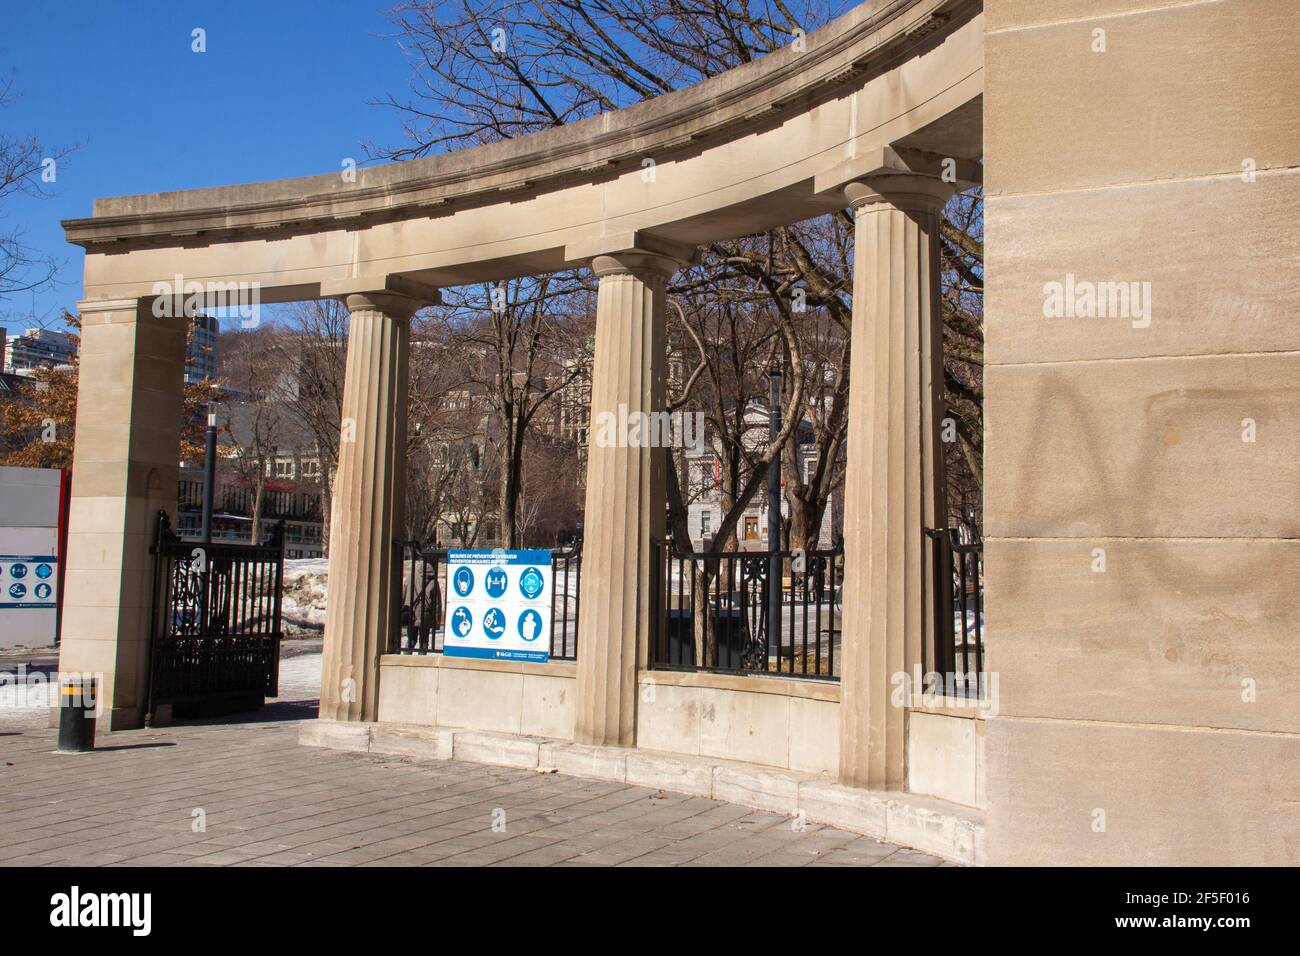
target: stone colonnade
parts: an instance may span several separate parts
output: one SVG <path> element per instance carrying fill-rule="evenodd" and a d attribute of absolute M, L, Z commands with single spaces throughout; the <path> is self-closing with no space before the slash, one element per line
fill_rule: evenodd
<path fill-rule="evenodd" d="M 942 393 L 937 215 L 955 187 L 925 175 L 890 170 L 847 184 L 843 198 L 857 213 L 853 323 L 853 368 L 845 528 L 846 576 L 840 778 L 859 787 L 902 789 L 905 785 L 905 710 L 891 702 L 893 678 L 920 660 L 921 642 L 928 631 L 928 582 L 934 580 L 923 528 L 943 525 L 942 456 L 937 442 Z M 412 312 L 436 296 L 389 277 L 324 286 L 321 293 L 345 298 L 352 315 L 344 406 L 345 430 L 351 421 L 356 433 L 342 443 L 331 537 L 332 548 L 321 717 L 338 720 L 377 720 L 379 659 L 389 646 L 397 622 L 394 539 L 402 521 L 406 325 Z M 591 745 L 634 746 L 636 739 L 637 673 L 646 666 L 653 600 L 651 589 L 652 537 L 664 533 L 664 464 L 654 448 L 599 446 L 591 428 L 585 514 L 583 610 L 579 626 L 574 740 Z M 665 255 L 658 246 L 623 248 L 590 258 L 599 286 L 591 413 L 662 410 L 665 384 L 665 311 L 667 282 L 686 257 Z"/>
<path fill-rule="evenodd" d="M 937 214 L 955 187 L 932 176 L 891 166 L 854 172 L 836 195 L 857 212 L 849 450 L 845 524 L 846 588 L 842 657 L 840 780 L 879 790 L 905 787 L 905 709 L 892 700 L 893 678 L 917 662 L 929 626 L 927 582 L 934 580 L 923 529 L 943 524 L 941 456 L 937 443 L 942 395 Z M 62 669 L 105 673 L 113 728 L 137 726 L 145 719 L 151 571 L 148 549 L 153 518 L 174 499 L 179 423 L 152 411 L 175 406 L 184 367 L 184 323 L 155 317 L 144 299 L 84 303 L 83 355 Z M 379 719 L 379 663 L 398 630 L 400 558 L 396 543 L 404 521 L 408 321 L 419 308 L 438 301 L 434 288 L 392 274 L 321 282 L 319 295 L 345 301 L 351 317 L 335 499 L 320 715 L 337 722 Z M 584 606 L 579 627 L 574 740 L 593 745 L 635 746 L 638 672 L 646 667 L 652 612 L 652 537 L 664 532 L 664 473 L 655 448 L 601 447 L 590 429 L 585 526 Z M 591 413 L 662 410 L 665 385 L 665 298 L 670 277 L 694 251 L 638 235 L 582 252 L 600 281 Z"/>
<path fill-rule="evenodd" d="M 927 556 L 922 528 L 943 523 L 942 478 L 937 440 L 942 381 L 937 213 L 955 188 L 927 175 L 890 168 L 843 184 L 840 199 L 855 210 L 852 385 L 845 527 L 846 578 L 839 776 L 843 784 L 880 789 L 905 789 L 905 710 L 890 701 L 892 678 L 917 660 L 926 627 Z M 181 419 L 175 415 L 185 364 L 185 322 L 154 316 L 150 298 L 82 302 L 83 334 L 68 580 L 69 591 L 61 669 L 104 673 L 111 730 L 140 725 L 148 700 L 148 619 L 153 607 L 148 546 L 157 512 L 174 506 Z M 346 722 L 380 720 L 380 659 L 396 642 L 402 564 L 398 543 L 405 518 L 409 321 L 420 308 L 438 301 L 437 290 L 398 274 L 321 281 L 318 295 L 346 303 L 350 324 L 334 504 L 320 708 L 321 719 Z M 652 618 L 653 538 L 665 530 L 664 459 L 657 448 L 598 445 L 599 429 L 590 428 L 585 523 L 583 606 L 578 642 L 574 740 L 585 745 L 635 746 L 638 672 L 646 668 Z M 643 245 L 605 250 L 588 258 L 599 285 L 590 416 L 625 408 L 632 413 L 662 410 L 665 398 L 665 313 L 668 282 L 690 253 L 650 239 Z"/>

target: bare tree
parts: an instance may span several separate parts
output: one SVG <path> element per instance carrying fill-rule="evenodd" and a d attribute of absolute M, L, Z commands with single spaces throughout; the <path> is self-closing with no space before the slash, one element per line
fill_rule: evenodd
<path fill-rule="evenodd" d="M 576 344 L 590 326 L 583 318 L 590 310 L 581 307 L 584 289 L 581 278 L 564 273 L 498 283 L 479 289 L 451 290 L 443 295 L 450 307 L 446 316 L 448 339 L 459 341 L 473 385 L 490 413 L 485 438 L 495 447 L 498 483 L 496 513 L 500 546 L 514 548 L 520 541 L 519 505 L 523 491 L 525 448 L 530 426 L 540 411 L 554 400 L 583 370 L 581 363 L 565 362 L 564 357 L 582 353 Z"/>
<path fill-rule="evenodd" d="M 407 0 L 391 11 L 396 37 L 415 67 L 408 96 L 383 100 L 403 115 L 405 142 L 370 148 L 373 155 L 397 160 L 522 136 L 616 109 L 695 83 L 771 52 L 840 14 L 853 0 L 817 0 L 795 5 L 729 0 L 522 0 L 490 5 L 469 0 Z M 769 351 L 742 348 L 748 359 L 782 362 L 787 370 L 783 429 L 778 450 L 758 450 L 753 429 L 742 429 L 750 402 L 765 402 L 766 389 L 735 374 L 735 356 L 724 351 L 685 356 L 688 367 L 702 360 L 712 370 L 696 384 L 711 389 L 710 427 L 723 445 L 722 490 L 724 518 L 717 540 L 729 540 L 738 517 L 763 482 L 763 460 L 781 452 L 791 512 L 791 541 L 815 542 L 830 499 L 842 479 L 847 410 L 853 220 L 847 210 L 748 239 L 711 245 L 706 267 L 680 277 L 669 292 L 728 311 L 709 315 L 689 307 L 694 324 L 742 324 L 763 314 L 758 302 L 765 299 L 773 324 Z M 979 392 L 967 366 L 946 363 L 949 407 L 958 409 L 966 474 L 978 474 Z M 982 224 L 982 212 L 945 222 L 943 251 L 972 252 L 957 233 L 971 239 Z M 668 492 L 671 524 L 685 528 L 686 483 L 670 468 Z M 970 302 L 948 312 L 964 331 L 944 340 L 972 345 L 978 328 L 969 322 Z M 811 437 L 813 467 L 806 476 L 799 466 L 803 456 L 794 436 Z M 966 293 L 977 294 L 966 275 Z M 971 269 L 969 258 L 952 261 Z"/>
<path fill-rule="evenodd" d="M 733 0 L 511 0 L 491 4 L 470 0 L 405 0 L 391 11 L 395 37 L 415 66 L 408 98 L 390 95 L 381 102 L 402 112 L 406 142 L 393 146 L 369 146 L 373 155 L 402 159 L 521 136 L 617 109 L 699 82 L 788 44 L 852 6 L 855 0 L 818 0 L 790 6 L 780 0 L 762 4 Z"/>
<path fill-rule="evenodd" d="M 223 380 L 241 396 L 239 401 L 226 403 L 225 429 L 233 444 L 231 463 L 242 481 L 253 490 L 250 540 L 255 543 L 262 540 L 261 527 L 267 481 L 275 459 L 284 417 L 284 406 L 281 399 L 284 371 L 274 346 L 278 333 L 268 325 L 251 330 L 242 330 L 227 337 L 223 345 Z"/>
<path fill-rule="evenodd" d="M 0 131 L 0 204 L 13 195 L 49 196 L 49 183 L 55 181 L 59 163 L 72 151 L 71 147 L 55 149 L 44 148 L 35 135 L 18 135 Z M 52 259 L 38 255 L 26 243 L 23 230 L 18 226 L 7 230 L 0 230 L 0 302 L 17 293 L 39 289 L 53 281 L 58 267 Z M 16 98 L 11 77 L 0 80 L 0 109 L 11 106 Z"/>
<path fill-rule="evenodd" d="M 297 303 L 287 309 L 275 335 L 268 337 L 267 345 L 281 371 L 273 385 L 274 395 L 280 404 L 284 415 L 311 438 L 318 461 L 322 511 L 322 547 L 327 555 L 335 473 L 337 469 L 349 323 L 349 313 L 342 303 L 329 299 Z"/>
<path fill-rule="evenodd" d="M 446 494 L 454 475 L 448 468 L 447 449 L 473 437 L 481 430 L 481 416 L 467 415 L 459 400 L 473 379 L 468 369 L 466 344 L 451 329 L 444 315 L 435 309 L 419 313 L 413 318 L 410 341 L 407 454 L 408 463 L 406 532 L 409 540 L 429 541 L 442 518 Z"/>
<path fill-rule="evenodd" d="M 944 360 L 946 408 L 941 430 L 944 441 L 950 526 L 960 526 L 973 538 L 982 537 L 983 429 L 983 190 L 975 189 L 958 196 L 949 204 L 941 233 Z"/>

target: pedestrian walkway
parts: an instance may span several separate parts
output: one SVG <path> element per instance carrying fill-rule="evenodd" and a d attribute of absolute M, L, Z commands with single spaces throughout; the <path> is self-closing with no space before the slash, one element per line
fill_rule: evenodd
<path fill-rule="evenodd" d="M 317 646 L 304 644 L 281 661 L 280 698 L 252 716 L 101 735 L 94 754 L 56 754 L 56 733 L 48 727 L 53 684 L 9 687 L 0 702 L 0 865 L 302 865 L 306 866 L 531 865 L 840 865 L 948 865 L 936 857 L 851 833 L 712 800 L 615 783 L 456 761 L 417 760 L 298 746 L 299 724 L 317 713 L 321 661 Z"/>
<path fill-rule="evenodd" d="M 5 727 L 0 718 L 0 865 L 288 865 L 321 866 L 394 865 L 774 865 L 942 865 L 938 858 L 815 824 L 799 828 L 788 818 L 706 799 L 599 781 L 453 761 L 418 761 L 297 746 L 299 719 L 306 707 L 294 703 L 272 705 L 262 715 L 289 719 L 207 724 L 119 733 L 102 737 L 96 754 L 56 755 L 53 730 Z"/>

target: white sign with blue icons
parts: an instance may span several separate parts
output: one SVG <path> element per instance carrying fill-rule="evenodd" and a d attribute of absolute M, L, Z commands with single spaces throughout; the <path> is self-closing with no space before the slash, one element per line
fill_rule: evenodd
<path fill-rule="evenodd" d="M 0 609 L 17 608 L 56 608 L 57 558 L 53 556 L 0 555 Z"/>
<path fill-rule="evenodd" d="M 453 550 L 448 552 L 448 578 L 450 585 L 443 653 L 449 656 L 538 662 L 549 660 L 552 580 L 551 554 L 549 550 Z"/>

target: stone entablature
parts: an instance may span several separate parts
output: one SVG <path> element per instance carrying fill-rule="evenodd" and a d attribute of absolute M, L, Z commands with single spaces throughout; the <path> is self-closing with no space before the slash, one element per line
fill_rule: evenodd
<path fill-rule="evenodd" d="M 802 48 L 792 45 L 698 84 L 624 109 L 530 136 L 405 162 L 355 170 L 355 182 L 346 182 L 336 173 L 242 185 L 97 199 L 92 218 L 65 221 L 68 239 L 94 252 L 221 241 L 259 232 L 260 239 L 343 228 L 354 229 L 396 220 L 445 216 L 462 206 L 514 202 L 527 193 L 587 183 L 641 169 L 642 159 L 675 160 L 721 143 L 742 139 L 862 86 L 863 78 L 896 68 L 899 61 L 914 58 L 981 10 L 980 0 L 879 0 L 861 5 L 803 39 Z"/>

